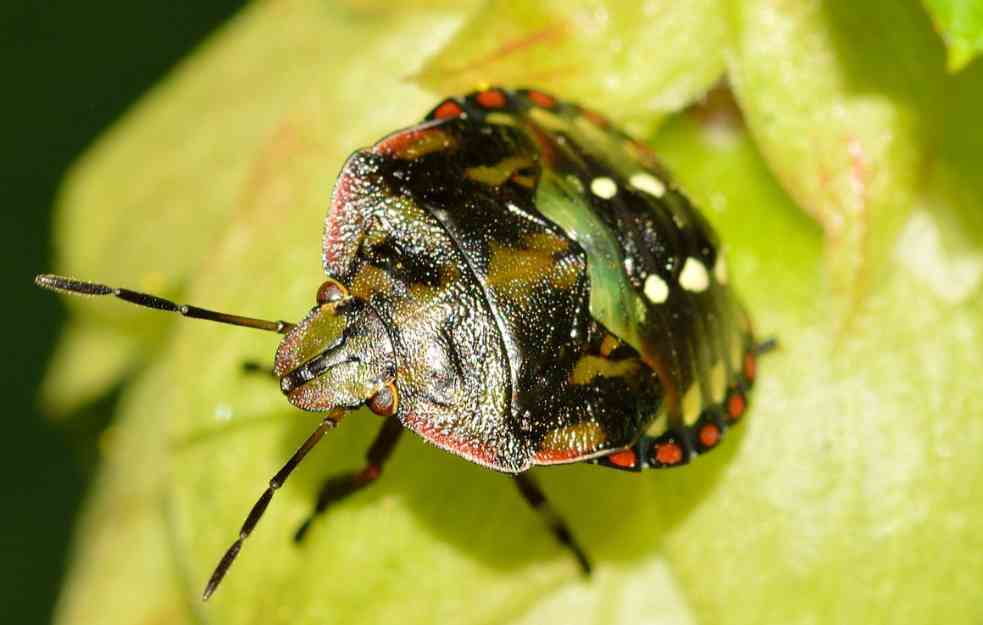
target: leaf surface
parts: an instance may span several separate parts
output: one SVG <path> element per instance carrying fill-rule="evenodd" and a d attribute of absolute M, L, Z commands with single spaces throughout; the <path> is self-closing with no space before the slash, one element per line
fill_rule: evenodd
<path fill-rule="evenodd" d="M 73 565 L 58 608 L 57 623 L 291 623 L 626 624 L 845 622 L 977 624 L 983 616 L 976 594 L 983 575 L 982 485 L 983 405 L 977 382 L 983 375 L 983 180 L 979 128 L 970 123 L 983 97 L 983 74 L 974 66 L 945 78 L 930 56 L 914 58 L 913 74 L 877 81 L 852 66 L 879 42 L 848 37 L 837 23 L 799 3 L 781 3 L 795 18 L 752 3 L 737 11 L 731 68 L 747 127 L 725 105 L 677 115 L 653 138 L 652 144 L 726 241 L 730 275 L 755 317 L 758 334 L 778 337 L 781 349 L 763 359 L 750 415 L 719 449 L 683 469 L 631 475 L 583 465 L 536 470 L 544 488 L 597 563 L 597 575 L 587 583 L 505 478 L 430 447 L 411 435 L 401 443 L 379 484 L 336 507 L 315 524 L 302 547 L 290 542 L 326 474 L 357 468 L 379 422 L 367 412 L 352 414 L 319 446 L 280 492 L 218 592 L 207 605 L 197 600 L 205 581 L 269 478 L 317 423 L 317 417 L 288 408 L 273 380 L 241 373 L 243 360 L 270 360 L 276 336 L 191 321 L 169 326 L 168 317 L 96 300 L 74 306 L 79 324 L 123 323 L 138 358 L 151 361 L 125 389 L 116 422 L 106 436 L 104 464 L 78 531 Z M 98 211 L 120 232 L 139 231 L 137 215 L 175 210 L 170 224 L 143 233 L 148 257 L 123 253 L 112 275 L 135 287 L 144 271 L 169 271 L 167 250 L 184 249 L 185 231 L 199 228 L 196 215 L 173 207 L 191 205 L 228 162 L 207 159 L 175 180 L 173 195 L 148 193 L 146 205 L 125 219 L 112 202 L 138 168 L 176 167 L 150 136 L 222 146 L 242 141 L 238 179 L 212 192 L 227 212 L 191 235 L 172 282 L 187 302 L 271 318 L 297 318 L 309 309 L 320 280 L 320 229 L 335 174 L 349 152 L 419 118 L 437 99 L 405 81 L 467 19 L 464 9 L 416 9 L 380 16 L 378 9 L 293 1 L 254 5 L 162 85 L 75 172 L 64 204 L 63 247 L 92 246 L 65 252 L 65 268 L 88 277 L 112 266 L 118 238 L 91 243 L 86 235 L 106 236 Z M 833 198 L 850 198 L 849 150 L 819 131 L 800 137 L 819 118 L 833 137 L 857 132 L 878 182 L 868 186 L 880 204 L 868 226 L 882 260 L 845 330 L 838 319 L 853 297 L 831 278 L 851 248 L 829 244 L 828 233 L 808 216 L 824 212 L 811 177 L 826 159 L 837 177 Z M 778 50 L 797 60 L 820 51 L 812 83 L 774 59 Z M 209 96 L 218 109 L 255 106 L 233 120 L 192 114 Z M 928 76 L 936 90 L 913 103 L 904 85 L 912 75 Z M 616 120 L 621 94 L 611 90 L 588 102 Z M 241 76 L 245 91 L 195 77 L 208 72 Z M 109 167 L 100 153 L 130 155 Z M 583 83 L 603 80 L 592 65 Z M 70 350 L 100 342 L 94 333 Z M 103 357 L 89 347 L 74 359 Z"/>

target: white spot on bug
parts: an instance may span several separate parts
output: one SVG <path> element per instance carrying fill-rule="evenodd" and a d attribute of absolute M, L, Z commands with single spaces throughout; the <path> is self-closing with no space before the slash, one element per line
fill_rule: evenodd
<path fill-rule="evenodd" d="M 722 253 L 718 252 L 717 258 L 715 263 L 713 272 L 716 280 L 719 284 L 724 285 L 727 283 L 728 275 L 726 262 Z"/>
<path fill-rule="evenodd" d="M 700 261 L 693 257 L 688 257 L 679 276 L 679 284 L 686 290 L 698 293 L 705 291 L 709 285 L 709 276 L 705 265 Z"/>
<path fill-rule="evenodd" d="M 658 198 L 663 196 L 666 191 L 666 186 L 662 181 L 648 173 L 644 172 L 640 172 L 632 175 L 629 180 L 629 184 L 636 189 L 647 193 Z"/>
<path fill-rule="evenodd" d="M 626 272 L 630 275 L 634 272 L 634 260 L 630 257 L 626 257 L 623 262 L 624 268 Z"/>
<path fill-rule="evenodd" d="M 644 292 L 646 297 L 654 304 L 661 304 L 665 302 L 669 295 L 669 288 L 667 284 L 662 278 L 655 274 L 650 274 L 646 279 L 644 286 Z"/>
<path fill-rule="evenodd" d="M 701 402 L 701 397 L 698 384 L 694 381 L 684 395 L 682 401 L 682 414 L 684 421 L 687 425 L 693 425 L 698 419 L 700 414 Z"/>
<path fill-rule="evenodd" d="M 593 179 L 590 186 L 592 193 L 597 196 L 603 199 L 611 199 L 616 195 L 618 188 L 614 180 L 609 177 L 602 176 Z"/>

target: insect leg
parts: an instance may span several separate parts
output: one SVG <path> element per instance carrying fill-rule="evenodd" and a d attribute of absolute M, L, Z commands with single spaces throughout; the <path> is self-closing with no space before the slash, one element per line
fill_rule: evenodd
<path fill-rule="evenodd" d="M 203 601 L 207 601 L 217 588 L 240 551 L 244 541 L 251 533 L 267 508 L 276 490 L 280 488 L 293 471 L 310 451 L 323 437 L 327 431 L 334 428 L 344 413 L 342 410 L 334 410 L 326 415 L 317 429 L 313 432 L 280 470 L 271 479 L 268 486 L 250 511 L 240 531 L 239 536 L 227 550 L 212 574 L 202 594 Z"/>
<path fill-rule="evenodd" d="M 592 566 L 585 552 L 574 538 L 566 522 L 553 510 L 541 489 L 528 473 L 521 473 L 513 476 L 518 489 L 527 502 L 543 517 L 550 529 L 559 542 L 572 551 L 585 576 L 591 575 Z"/>
<path fill-rule="evenodd" d="M 283 321 L 271 321 L 219 312 L 188 305 L 179 304 L 163 298 L 149 294 L 50 274 L 36 275 L 35 284 L 50 290 L 77 295 L 100 296 L 110 295 L 127 302 L 154 309 L 178 313 L 184 316 L 285 334 L 293 328 L 293 324 Z"/>
<path fill-rule="evenodd" d="M 358 472 L 347 472 L 329 477 L 322 486 L 313 513 L 300 525 L 295 534 L 295 542 L 301 542 L 314 520 L 326 510 L 328 506 L 341 500 L 359 491 L 375 482 L 381 474 L 383 466 L 392 453 L 403 429 L 398 419 L 393 416 L 386 419 L 366 454 L 366 465 Z"/>

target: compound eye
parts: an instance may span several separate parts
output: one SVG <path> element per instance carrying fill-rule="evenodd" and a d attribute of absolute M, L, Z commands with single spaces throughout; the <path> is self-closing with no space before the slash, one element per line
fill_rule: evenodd
<path fill-rule="evenodd" d="M 319 305 L 323 305 L 337 303 L 345 299 L 349 296 L 347 289 L 340 283 L 332 279 L 328 279 L 318 289 L 316 298 Z"/>
<path fill-rule="evenodd" d="M 380 416 L 392 416 L 397 413 L 399 403 L 398 392 L 393 382 L 390 381 L 378 392 L 368 400 L 367 404 L 371 411 Z"/>

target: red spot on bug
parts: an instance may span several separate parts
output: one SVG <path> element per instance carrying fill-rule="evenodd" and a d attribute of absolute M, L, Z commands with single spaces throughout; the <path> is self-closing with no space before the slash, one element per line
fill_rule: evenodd
<path fill-rule="evenodd" d="M 556 106 L 556 100 L 551 96 L 539 91 L 529 91 L 526 96 L 535 104 L 543 108 L 550 109 Z"/>
<path fill-rule="evenodd" d="M 742 393 L 734 391 L 729 397 L 727 403 L 727 413 L 732 420 L 736 420 L 742 416 L 746 408 L 746 398 Z"/>
<path fill-rule="evenodd" d="M 745 356 L 743 364 L 743 372 L 745 377 L 749 383 L 753 383 L 756 375 L 756 360 L 754 354 L 749 351 Z"/>
<path fill-rule="evenodd" d="M 477 93 L 476 100 L 480 106 L 490 109 L 494 109 L 503 108 L 506 104 L 506 97 L 504 93 L 497 89 L 491 89 Z"/>
<path fill-rule="evenodd" d="M 683 451 L 679 444 L 672 442 L 667 442 L 656 445 L 656 449 L 655 458 L 657 462 L 663 465 L 675 465 L 682 461 L 683 457 Z"/>
<path fill-rule="evenodd" d="M 713 447 L 719 442 L 721 433 L 719 428 L 716 424 L 708 423 L 701 427 L 698 434 L 701 445 L 706 448 Z"/>
<path fill-rule="evenodd" d="M 434 111 L 434 117 L 438 119 L 447 119 L 459 117 L 463 114 L 463 110 L 459 104 L 453 100 L 447 100 L 438 106 Z"/>
<path fill-rule="evenodd" d="M 623 468 L 631 468 L 637 465 L 637 458 L 635 452 L 629 448 L 612 454 L 606 457 L 610 463 Z"/>

